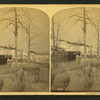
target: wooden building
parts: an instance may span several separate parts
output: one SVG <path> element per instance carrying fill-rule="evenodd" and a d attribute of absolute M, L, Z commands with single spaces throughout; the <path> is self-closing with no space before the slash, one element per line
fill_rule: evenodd
<path fill-rule="evenodd" d="M 7 64 L 7 59 L 11 59 L 13 57 L 10 55 L 0 55 L 0 64 Z"/>

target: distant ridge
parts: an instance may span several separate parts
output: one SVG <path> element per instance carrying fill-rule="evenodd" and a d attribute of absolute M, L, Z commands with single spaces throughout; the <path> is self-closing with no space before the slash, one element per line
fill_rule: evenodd
<path fill-rule="evenodd" d="M 30 51 L 30 53 L 32 53 L 40 55 L 47 55 L 49 54 L 42 53 L 38 53 L 34 51 Z"/>

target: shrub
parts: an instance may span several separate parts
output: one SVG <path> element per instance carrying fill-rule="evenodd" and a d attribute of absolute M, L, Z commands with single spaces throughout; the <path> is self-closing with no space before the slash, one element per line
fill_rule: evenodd
<path fill-rule="evenodd" d="M 65 91 L 66 88 L 69 84 L 70 80 L 70 76 L 69 76 L 68 72 L 62 72 L 64 73 L 60 73 L 55 76 L 54 82 L 52 86 L 52 90 L 56 91 L 60 89 L 64 91 Z"/>

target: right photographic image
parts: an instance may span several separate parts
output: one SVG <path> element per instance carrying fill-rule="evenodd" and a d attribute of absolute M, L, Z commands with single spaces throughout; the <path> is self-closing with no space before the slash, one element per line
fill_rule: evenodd
<path fill-rule="evenodd" d="M 74 8 L 70 8 L 66 9 L 56 12 L 52 18 L 51 27 L 51 91 L 54 92 L 99 92 L 100 90 L 100 8 L 92 7 L 78 7 Z"/>

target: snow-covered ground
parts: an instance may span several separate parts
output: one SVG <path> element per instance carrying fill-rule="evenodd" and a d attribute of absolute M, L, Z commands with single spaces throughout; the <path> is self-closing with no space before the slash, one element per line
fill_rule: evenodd
<path fill-rule="evenodd" d="M 27 92 L 25 91 L 30 92 L 48 92 L 49 90 L 49 73 L 47 68 L 48 68 L 47 66 L 43 66 L 39 64 L 33 63 L 29 64 L 31 65 L 25 64 L 22 66 L 14 67 L 10 67 L 7 65 L 0 65 L 0 91 L 3 92 Z M 42 68 L 42 67 L 46 69 L 45 70 L 43 69 Z"/>
<path fill-rule="evenodd" d="M 58 64 L 58 68 L 56 69 L 52 69 L 52 91 L 72 91 L 76 92 L 81 91 L 81 92 L 86 91 L 100 91 L 100 65 L 99 61 L 98 64 L 95 60 L 92 65 L 91 67 L 90 62 L 84 63 L 79 63 L 75 61 L 70 61 L 72 62 L 59 62 Z M 56 84 L 59 82 L 61 82 L 61 84 L 59 85 Z M 61 86 L 62 83 L 62 88 Z"/>

